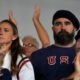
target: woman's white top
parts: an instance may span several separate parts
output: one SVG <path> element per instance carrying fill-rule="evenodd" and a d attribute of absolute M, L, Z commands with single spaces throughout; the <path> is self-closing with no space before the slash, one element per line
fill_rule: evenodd
<path fill-rule="evenodd" d="M 22 80 L 35 80 L 34 75 L 34 71 L 32 65 L 30 61 L 29 61 L 25 64 L 24 64 L 19 73 L 19 79 Z M 6 68 L 10 70 L 11 57 L 9 53 L 9 52 L 5 55 L 2 67 L 5 68 Z M 21 56 L 18 56 L 17 63 L 17 65 L 22 58 Z M 12 80 L 17 80 L 17 76 L 12 76 Z"/>

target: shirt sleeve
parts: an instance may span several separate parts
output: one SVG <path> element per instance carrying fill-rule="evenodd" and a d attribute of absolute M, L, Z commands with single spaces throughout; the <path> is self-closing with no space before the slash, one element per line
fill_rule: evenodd
<path fill-rule="evenodd" d="M 29 61 L 25 64 L 24 64 L 19 73 L 19 79 L 22 80 L 35 80 L 33 67 L 30 61 Z"/>

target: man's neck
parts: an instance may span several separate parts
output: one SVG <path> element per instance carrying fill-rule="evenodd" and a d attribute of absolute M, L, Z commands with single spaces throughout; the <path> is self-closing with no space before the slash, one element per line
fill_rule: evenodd
<path fill-rule="evenodd" d="M 71 47 L 75 45 L 75 41 L 71 43 L 66 45 L 61 45 L 57 43 L 53 44 L 59 47 L 62 47 L 67 48 Z"/>

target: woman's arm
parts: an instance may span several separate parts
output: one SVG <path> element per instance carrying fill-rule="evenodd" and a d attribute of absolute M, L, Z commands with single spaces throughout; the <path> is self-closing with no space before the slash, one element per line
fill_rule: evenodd
<path fill-rule="evenodd" d="M 75 70 L 70 76 L 62 80 L 71 80 L 69 79 L 74 80 L 80 80 L 80 51 L 78 52 L 77 53 L 77 54 L 74 60 Z"/>
<path fill-rule="evenodd" d="M 40 8 L 41 7 L 37 6 L 36 5 L 33 17 L 33 22 L 37 31 L 39 38 L 42 44 L 42 47 L 46 47 L 50 45 L 50 42 L 49 37 L 46 31 L 42 25 L 39 19 L 40 17 Z"/>

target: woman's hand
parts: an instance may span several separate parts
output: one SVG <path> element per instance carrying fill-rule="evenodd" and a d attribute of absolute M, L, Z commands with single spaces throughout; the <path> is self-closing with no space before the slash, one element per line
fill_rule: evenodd
<path fill-rule="evenodd" d="M 13 16 L 13 13 L 11 9 L 9 12 L 8 18 L 9 16 L 9 20 L 10 20 L 16 25 L 17 25 L 17 21 L 16 20 Z"/>

